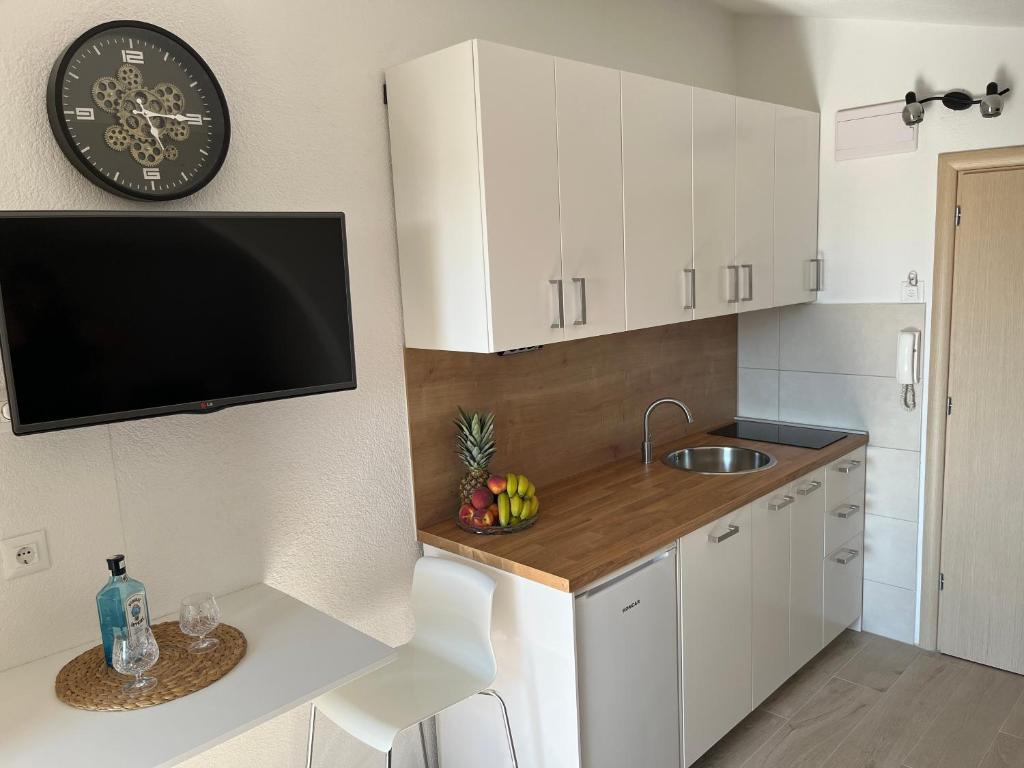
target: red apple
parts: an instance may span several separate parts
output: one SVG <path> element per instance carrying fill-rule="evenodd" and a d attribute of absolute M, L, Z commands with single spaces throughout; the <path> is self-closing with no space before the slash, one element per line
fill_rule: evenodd
<path fill-rule="evenodd" d="M 473 518 L 473 523 L 476 527 L 481 528 L 491 527 L 496 525 L 498 517 L 498 510 L 497 505 L 493 504 L 484 510 L 477 510 Z"/>
<path fill-rule="evenodd" d="M 476 510 L 470 505 L 461 505 L 458 515 L 461 522 L 468 525 L 472 525 L 473 517 Z"/>
<path fill-rule="evenodd" d="M 471 503 L 474 508 L 478 510 L 484 510 L 492 504 L 494 503 L 494 498 L 490 491 L 481 487 L 474 491 L 471 497 Z"/>
<path fill-rule="evenodd" d="M 487 486 L 491 492 L 495 497 L 507 489 L 507 481 L 504 476 L 492 475 L 487 481 Z"/>

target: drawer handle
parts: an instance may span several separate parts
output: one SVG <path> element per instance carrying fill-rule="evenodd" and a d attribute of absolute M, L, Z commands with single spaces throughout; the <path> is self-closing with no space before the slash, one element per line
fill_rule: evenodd
<path fill-rule="evenodd" d="M 802 488 L 797 489 L 797 494 L 804 496 L 809 495 L 822 487 L 821 481 L 813 481 L 808 485 Z"/>
<path fill-rule="evenodd" d="M 771 511 L 779 511 L 791 505 L 795 501 L 795 497 L 788 495 L 783 495 L 783 501 L 776 503 L 769 503 L 766 507 Z"/>
<path fill-rule="evenodd" d="M 683 270 L 684 284 L 683 289 L 684 301 L 682 309 L 686 310 L 691 310 L 696 308 L 696 294 L 695 269 L 689 268 Z"/>
<path fill-rule="evenodd" d="M 577 278 L 572 278 L 573 283 L 579 288 L 577 303 L 577 317 L 574 321 L 574 326 L 585 326 L 587 323 L 587 314 L 586 285 L 585 278 L 579 277 Z"/>
<path fill-rule="evenodd" d="M 739 533 L 741 527 L 729 523 L 727 532 L 718 535 L 714 534 L 709 534 L 708 538 L 710 543 L 720 543 L 733 536 Z"/>
<path fill-rule="evenodd" d="M 863 463 L 859 460 L 851 460 L 835 466 L 835 471 L 845 474 L 849 474 Z"/>
<path fill-rule="evenodd" d="M 842 565 L 846 565 L 856 559 L 861 553 L 857 550 L 849 549 L 835 557 L 835 563 Z"/>
<path fill-rule="evenodd" d="M 857 514 L 860 510 L 860 505 L 849 504 L 851 505 L 844 505 L 836 509 L 834 513 L 838 518 L 847 519 Z"/>
<path fill-rule="evenodd" d="M 562 289 L 562 279 L 552 279 L 548 281 L 553 290 L 552 299 L 554 314 L 550 327 L 554 329 L 564 328 L 564 305 Z"/>

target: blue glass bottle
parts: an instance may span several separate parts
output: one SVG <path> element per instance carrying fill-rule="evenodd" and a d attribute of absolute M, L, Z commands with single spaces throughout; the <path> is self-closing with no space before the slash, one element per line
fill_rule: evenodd
<path fill-rule="evenodd" d="M 107 559 L 107 566 L 111 574 L 108 583 L 97 593 L 96 600 L 102 641 L 107 665 L 112 667 L 112 646 L 114 634 L 118 630 L 127 635 L 144 626 L 149 626 L 149 614 L 145 588 L 142 583 L 127 576 L 124 564 L 124 554 L 119 554 Z"/>

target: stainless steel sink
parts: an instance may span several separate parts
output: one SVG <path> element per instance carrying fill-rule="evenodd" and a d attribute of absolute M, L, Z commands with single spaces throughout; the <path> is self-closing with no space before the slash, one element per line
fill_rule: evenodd
<path fill-rule="evenodd" d="M 753 449 L 734 446 L 698 446 L 671 452 L 662 459 L 665 464 L 673 468 L 707 475 L 730 474 L 743 474 L 765 470 L 775 465 L 777 461 L 769 454 Z"/>

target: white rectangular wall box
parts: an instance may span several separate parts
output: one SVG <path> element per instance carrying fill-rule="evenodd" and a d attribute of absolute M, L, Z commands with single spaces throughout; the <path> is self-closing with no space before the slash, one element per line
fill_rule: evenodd
<path fill-rule="evenodd" d="M 918 145 L 918 126 L 906 126 L 901 118 L 904 102 L 897 101 L 883 104 L 841 110 L 836 113 L 835 136 L 835 159 L 839 161 L 864 158 L 917 151 Z"/>

